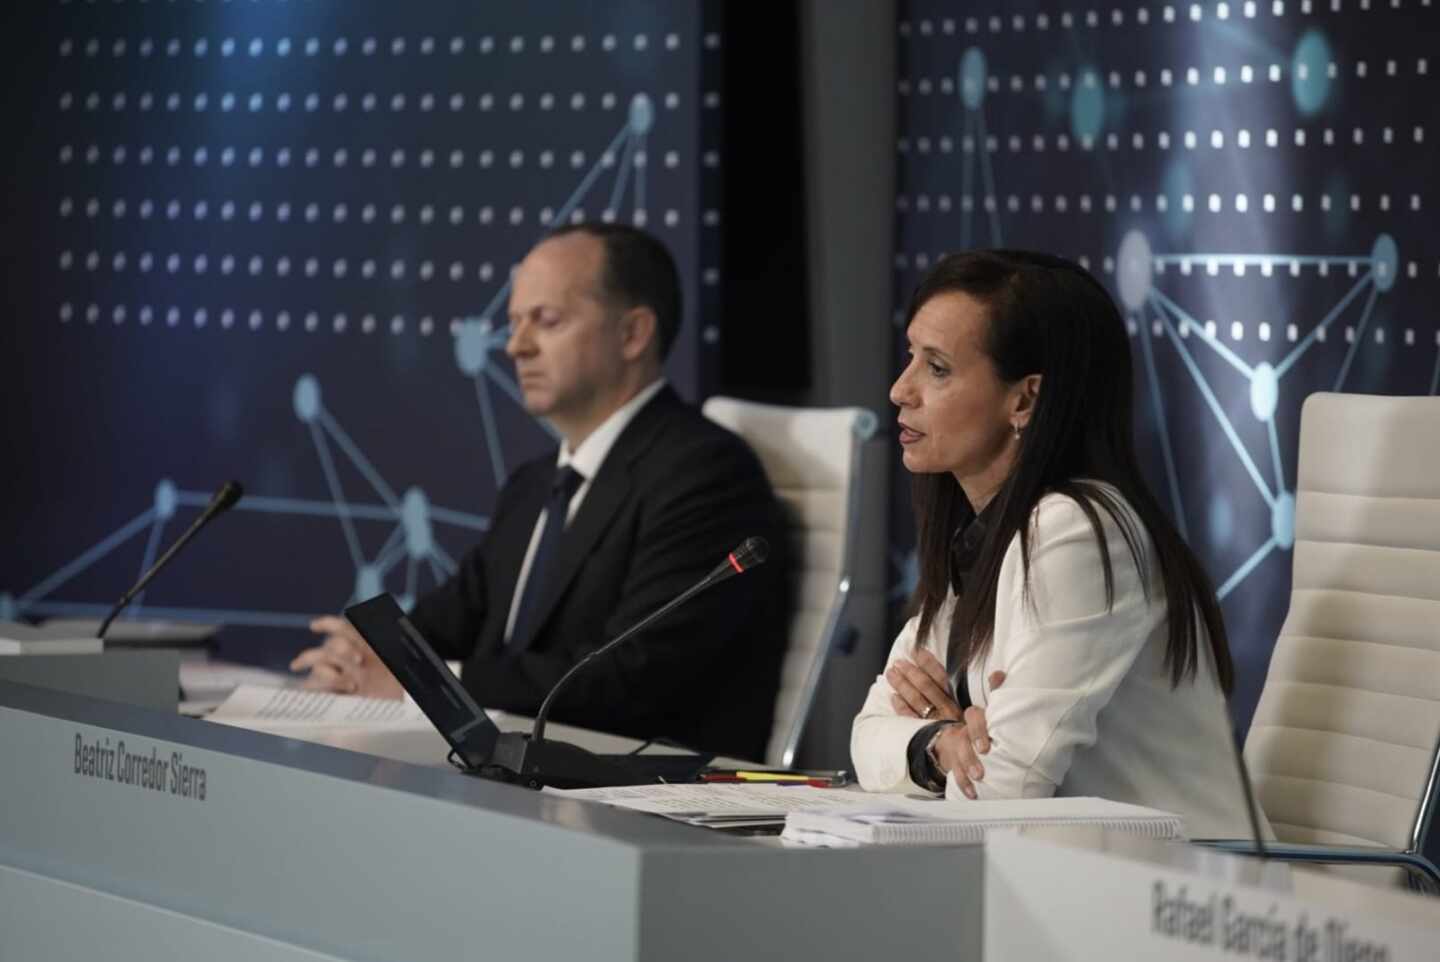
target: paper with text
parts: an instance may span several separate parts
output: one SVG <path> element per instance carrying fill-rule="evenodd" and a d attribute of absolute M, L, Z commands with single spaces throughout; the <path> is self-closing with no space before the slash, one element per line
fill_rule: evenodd
<path fill-rule="evenodd" d="M 281 727 L 427 727 L 431 724 L 413 700 L 371 698 L 289 688 L 281 689 L 251 685 L 241 685 L 207 717 L 211 720 L 241 727 L 276 728 Z"/>
<path fill-rule="evenodd" d="M 840 808 L 852 808 L 861 797 L 851 790 L 817 788 L 806 785 L 669 784 L 566 790 L 546 788 L 546 792 L 569 797 L 600 802 L 637 811 L 673 816 L 698 814 L 721 815 L 759 815 L 782 816 L 790 812 L 807 811 L 829 811 Z"/>

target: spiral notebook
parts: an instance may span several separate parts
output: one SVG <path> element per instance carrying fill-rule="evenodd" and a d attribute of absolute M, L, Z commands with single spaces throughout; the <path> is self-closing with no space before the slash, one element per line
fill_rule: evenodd
<path fill-rule="evenodd" d="M 867 844 L 894 845 L 960 845 L 981 843 L 989 831 L 1035 827 L 1085 826 L 1132 833 L 1156 839 L 1184 839 L 1184 822 L 1180 816 L 1150 808 L 1091 797 L 1070 797 L 996 801 L 922 800 L 908 797 L 883 799 L 845 811 L 793 812 L 787 815 L 782 837 L 794 843 L 820 845 Z"/>

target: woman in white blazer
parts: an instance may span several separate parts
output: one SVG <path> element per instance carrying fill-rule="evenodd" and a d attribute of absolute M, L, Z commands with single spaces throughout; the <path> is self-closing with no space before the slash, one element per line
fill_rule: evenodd
<path fill-rule="evenodd" d="M 912 473 L 920 575 L 913 610 L 852 728 L 852 758 L 862 787 L 877 792 L 927 792 L 974 799 L 1093 795 L 1183 814 L 1191 837 L 1242 837 L 1250 834 L 1224 701 L 1234 676 L 1223 621 L 1211 582 L 1142 480 L 1132 438 L 1132 376 L 1128 332 L 1110 296 L 1085 270 L 1067 260 L 1026 252 L 980 251 L 947 256 L 923 280 L 911 301 L 907 331 L 911 358 L 892 388 L 905 467 Z"/>

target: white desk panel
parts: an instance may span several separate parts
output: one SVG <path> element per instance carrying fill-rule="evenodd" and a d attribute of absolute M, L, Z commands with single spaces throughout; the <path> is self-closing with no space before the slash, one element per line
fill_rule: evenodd
<path fill-rule="evenodd" d="M 11 945 L 58 947 L 85 931 L 118 945 L 144 943 L 170 930 L 236 934 L 341 959 L 587 958 L 592 959 L 729 959 L 792 954 L 889 957 L 953 947 L 951 958 L 979 958 L 982 850 L 789 850 L 418 765 L 25 686 L 0 683 L 0 770 L 5 773 L 0 819 L 0 858 L 8 894 L 53 905 L 57 882 L 85 890 L 101 902 L 116 898 L 133 911 L 79 915 L 65 934 L 54 929 L 58 912 L 8 913 L 3 939 Z M 86 751 L 76 772 L 76 736 L 83 745 L 128 754 L 96 776 Z M 135 757 L 165 764 L 163 785 L 147 788 L 129 778 Z M 188 796 L 174 776 L 174 762 L 205 772 L 203 801 L 193 773 Z"/>

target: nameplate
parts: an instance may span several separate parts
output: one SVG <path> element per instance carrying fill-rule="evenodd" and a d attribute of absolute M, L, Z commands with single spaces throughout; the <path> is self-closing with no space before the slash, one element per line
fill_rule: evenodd
<path fill-rule="evenodd" d="M 65 745 L 64 755 L 74 777 L 159 796 L 171 796 L 203 803 L 207 800 L 208 775 L 206 768 L 187 760 L 182 749 L 136 736 L 92 730 L 88 733 L 76 730 L 71 741 Z"/>
<path fill-rule="evenodd" d="M 1284 890 L 1234 881 L 1255 866 L 1242 865 L 1239 857 L 1172 846 L 1179 858 L 1170 865 L 1048 840 L 1004 834 L 986 841 L 985 958 L 1042 957 L 1069 960 L 1114 960 L 1118 958 L 1159 958 L 1185 960 L 1303 962 L 1395 962 L 1433 959 L 1440 925 L 1408 924 L 1391 920 L 1425 918 L 1419 897 L 1405 892 L 1336 881 L 1370 903 L 1324 904 L 1290 895 L 1287 869 L 1272 864 L 1270 877 L 1285 881 Z M 1193 861 L 1205 871 L 1171 866 Z"/>
<path fill-rule="evenodd" d="M 1215 957 L 1304 962 L 1389 962 L 1397 957 L 1394 948 L 1383 935 L 1357 933 L 1347 916 L 1295 904 L 1291 901 L 1236 893 L 1229 886 L 1196 880 L 1177 882 L 1168 876 L 1152 880 L 1148 931 L 1157 948 L 1176 943 L 1210 949 Z"/>

